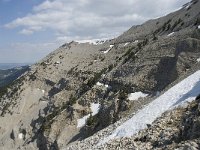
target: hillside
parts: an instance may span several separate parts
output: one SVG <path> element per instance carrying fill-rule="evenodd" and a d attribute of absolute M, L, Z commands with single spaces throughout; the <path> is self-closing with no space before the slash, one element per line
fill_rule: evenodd
<path fill-rule="evenodd" d="M 107 147 L 110 139 L 114 140 L 113 144 L 120 144 L 125 150 L 126 140 L 121 144 L 116 138 L 122 130 L 119 130 L 124 123 L 133 117 L 133 121 L 129 121 L 130 125 L 138 120 L 137 113 L 145 110 L 148 106 L 162 98 L 163 94 L 189 76 L 196 74 L 200 68 L 200 0 L 194 0 L 185 5 L 179 10 L 163 17 L 156 19 L 150 20 L 141 25 L 134 26 L 115 39 L 96 41 L 91 41 L 84 43 L 74 41 L 64 44 L 37 63 L 31 66 L 30 70 L 26 72 L 12 83 L 0 98 L 0 149 L 38 149 L 42 150 L 53 149 L 81 149 L 78 144 L 83 145 L 82 149 L 94 148 L 93 145 L 97 145 L 101 140 L 105 147 L 98 145 L 100 149 L 106 148 L 108 149 L 117 147 Z M 147 130 L 153 132 L 151 129 L 146 129 L 146 123 L 150 128 L 153 121 L 152 126 L 156 126 L 156 121 L 164 112 L 169 110 L 179 99 L 168 96 L 165 100 L 170 102 L 164 107 L 159 106 L 167 104 L 158 102 L 157 107 L 164 110 L 156 112 L 150 120 L 142 124 L 142 128 L 138 128 L 127 137 L 134 140 L 138 144 L 133 135 L 142 130 Z M 186 90 L 174 92 L 174 96 L 187 94 Z M 199 74 L 197 73 L 195 83 L 199 82 Z M 194 99 L 198 94 L 197 90 L 191 97 Z M 190 80 L 184 80 L 190 83 L 192 89 L 194 85 Z M 141 138 L 139 134 L 137 139 L 141 139 L 143 135 L 141 132 Z M 184 115 L 184 111 L 181 111 L 180 116 Z M 127 135 L 121 134 L 120 139 Z M 147 139 L 144 144 L 148 143 L 150 139 Z M 185 96 L 182 101 L 186 100 Z M 189 113 L 192 113 L 189 108 Z M 174 112 L 179 111 L 175 109 Z"/>

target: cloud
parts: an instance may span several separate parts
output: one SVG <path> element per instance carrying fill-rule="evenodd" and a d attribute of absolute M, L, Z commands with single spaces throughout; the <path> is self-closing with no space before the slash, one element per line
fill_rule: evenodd
<path fill-rule="evenodd" d="M 20 42 L 16 43 L 12 43 L 8 45 L 5 47 L 0 47 L 0 53 L 1 51 L 0 60 L 0 64 L 1 62 L 4 63 L 31 63 L 35 62 L 44 57 L 49 53 L 55 49 L 61 44 L 59 43 L 53 42 L 39 43 Z"/>
<path fill-rule="evenodd" d="M 116 1 L 110 0 L 52 0 L 47 0 L 32 8 L 32 12 L 21 18 L 18 18 L 9 23 L 4 26 L 8 28 L 13 28 L 22 27 L 22 29 L 19 33 L 28 35 L 44 30 L 51 30 L 55 32 L 55 36 L 60 35 L 56 38 L 58 39 L 62 37 L 67 40 L 77 39 L 92 38 L 99 38 L 103 36 L 117 35 L 123 32 L 133 25 L 140 24 L 148 19 L 156 17 L 161 16 L 174 10 L 181 6 L 183 4 L 190 0 L 159 0 L 155 1 L 151 0 L 147 0 L 143 1 L 139 0 L 118 0 Z"/>

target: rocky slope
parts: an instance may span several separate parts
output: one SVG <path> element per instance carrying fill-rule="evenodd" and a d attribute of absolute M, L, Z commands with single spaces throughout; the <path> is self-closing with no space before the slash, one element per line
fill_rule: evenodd
<path fill-rule="evenodd" d="M 200 133 L 199 129 L 200 125 L 200 109 L 199 111 L 200 105 L 200 100 L 198 97 L 197 99 L 189 104 L 186 108 L 182 107 L 176 109 L 168 112 L 164 113 L 161 118 L 159 118 L 151 125 L 149 125 L 149 128 L 144 130 L 140 132 L 135 136 L 131 138 L 125 138 L 119 139 L 115 141 L 111 141 L 105 145 L 104 144 L 104 148 L 109 149 L 144 149 L 176 149 L 180 150 L 189 149 L 198 150 L 200 147 Z"/>
<path fill-rule="evenodd" d="M 75 149 L 132 149 L 148 149 L 146 150 L 155 149 L 172 149 L 183 150 L 187 149 L 198 150 L 200 147 L 200 133 L 199 129 L 200 125 L 200 100 L 198 96 L 193 102 L 189 103 L 184 107 L 179 107 L 173 110 L 168 111 L 164 113 L 161 117 L 157 118 L 151 125 L 149 124 L 147 129 L 141 130 L 138 134 L 131 137 L 125 137 L 116 139 L 108 142 L 102 145 L 98 145 L 98 140 L 102 133 L 98 134 L 83 141 L 70 144 L 65 148 L 70 150 Z"/>
<path fill-rule="evenodd" d="M 154 99 L 159 93 L 164 91 L 179 80 L 200 69 L 199 65 L 200 59 L 200 10 L 199 12 L 200 3 L 198 0 L 194 0 L 189 4 L 185 5 L 182 9 L 161 18 L 148 21 L 141 25 L 133 27 L 123 34 L 115 39 L 93 43 L 79 43 L 74 41 L 63 45 L 39 62 L 31 66 L 31 70 L 26 72 L 11 85 L 7 88 L 7 92 L 0 97 L 0 149 L 56 149 L 66 147 L 66 145 L 72 142 L 85 139 L 95 133 L 108 134 L 114 130 L 118 125 Z M 140 98 L 133 101 L 129 98 L 130 93 L 141 92 L 149 96 Z M 95 139 L 95 135 L 91 137 Z"/>

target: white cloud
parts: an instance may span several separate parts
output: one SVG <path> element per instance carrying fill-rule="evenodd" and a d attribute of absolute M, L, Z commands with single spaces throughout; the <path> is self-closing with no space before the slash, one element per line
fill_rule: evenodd
<path fill-rule="evenodd" d="M 24 29 L 19 32 L 20 33 L 26 35 L 34 34 L 33 33 L 33 31 L 28 29 Z"/>
<path fill-rule="evenodd" d="M 57 48 L 62 43 L 57 42 L 53 43 L 55 42 L 37 43 L 20 42 L 16 43 L 12 43 L 6 46 L 6 48 L 4 47 L 0 47 L 0 53 L 1 51 L 0 60 L 0 64 L 1 62 L 6 63 L 25 63 L 23 62 L 30 63 L 35 62 L 44 57 L 49 53 Z"/>
<path fill-rule="evenodd" d="M 51 30 L 55 31 L 55 36 L 59 35 L 58 39 L 65 36 L 62 40 L 70 40 L 78 38 L 82 38 L 83 39 L 88 37 L 95 38 L 100 38 L 100 36 L 115 35 L 123 32 L 130 27 L 135 24 L 139 24 L 151 18 L 163 15 L 171 11 L 176 9 L 190 0 L 156 0 L 158 1 L 148 0 L 143 1 L 137 0 L 118 0 L 116 1 L 110 0 L 52 0 L 47 0 L 39 5 L 34 7 L 31 13 L 21 18 L 18 18 L 9 23 L 5 25 L 8 28 L 13 28 L 20 27 L 24 28 L 19 33 L 28 35 L 43 30 Z"/>

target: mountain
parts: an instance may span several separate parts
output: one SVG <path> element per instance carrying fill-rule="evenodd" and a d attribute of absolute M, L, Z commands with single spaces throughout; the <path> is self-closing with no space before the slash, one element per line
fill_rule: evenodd
<path fill-rule="evenodd" d="M 0 68 L 0 87 L 6 86 L 11 83 L 11 82 L 15 80 L 25 72 L 28 71 L 29 66 L 20 66 L 22 67 L 10 68 L 12 69 L 2 70 Z"/>
<path fill-rule="evenodd" d="M 27 71 L 13 82 L 7 89 L 0 99 L 0 145 L 1 149 L 38 149 L 42 150 L 55 149 L 127 149 L 126 145 L 133 149 L 140 149 L 143 145 L 146 149 L 173 148 L 177 148 L 182 146 L 195 147 L 199 148 L 198 141 L 199 137 L 198 120 L 193 127 L 190 122 L 183 120 L 188 118 L 193 122 L 199 118 L 198 109 L 198 101 L 192 101 L 199 94 L 200 46 L 200 1 L 194 0 L 185 5 L 179 10 L 163 17 L 156 19 L 150 20 L 141 25 L 134 26 L 115 39 L 95 41 L 89 41 L 85 43 L 72 41 L 72 42 L 64 44 L 37 63 L 31 66 L 29 71 Z M 177 122 L 171 125 L 165 122 L 170 118 L 164 115 L 171 112 L 172 115 L 171 120 Z M 189 135 L 188 127 L 192 127 L 194 134 Z M 174 128 L 168 135 L 168 128 Z M 172 133 L 176 133 L 177 137 L 171 137 Z M 177 107 L 184 105 L 180 102 L 184 102 L 185 107 Z M 177 128 L 181 132 L 174 132 Z M 161 129 L 160 123 L 164 124 Z M 194 87 L 195 92 L 191 92 Z M 177 121 L 176 114 L 179 118 Z"/>
<path fill-rule="evenodd" d="M 6 70 L 14 68 L 20 68 L 22 66 L 28 66 L 32 64 L 30 63 L 0 63 L 0 70 Z"/>

